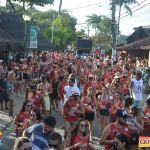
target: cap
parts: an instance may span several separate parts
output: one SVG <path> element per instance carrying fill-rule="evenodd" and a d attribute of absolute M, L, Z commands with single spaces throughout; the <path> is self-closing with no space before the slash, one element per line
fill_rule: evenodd
<path fill-rule="evenodd" d="M 118 117 L 120 117 L 127 118 L 128 116 L 127 112 L 124 110 L 117 110 L 116 115 Z"/>
<path fill-rule="evenodd" d="M 150 104 L 150 99 L 149 97 L 146 101 L 146 103 Z"/>
<path fill-rule="evenodd" d="M 93 78 L 95 77 L 91 74 L 87 77 L 89 78 Z"/>

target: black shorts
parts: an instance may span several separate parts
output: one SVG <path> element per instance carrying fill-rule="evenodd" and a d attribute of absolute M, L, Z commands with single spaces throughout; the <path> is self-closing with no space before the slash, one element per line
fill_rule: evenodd
<path fill-rule="evenodd" d="M 99 112 L 100 115 L 105 116 L 109 116 L 109 110 L 107 109 L 101 109 Z"/>
<path fill-rule="evenodd" d="M 139 134 L 137 133 L 133 134 L 130 134 L 130 144 L 133 145 L 138 145 L 139 143 Z"/>
<path fill-rule="evenodd" d="M 28 80 L 29 78 L 28 74 L 27 73 L 23 73 L 23 79 Z"/>
<path fill-rule="evenodd" d="M 0 92 L 0 101 L 9 101 L 9 96 L 7 92 L 4 93 Z"/>
<path fill-rule="evenodd" d="M 89 113 L 85 113 L 84 119 L 85 119 L 89 121 L 94 121 L 95 116 L 95 112 L 87 112 Z"/>

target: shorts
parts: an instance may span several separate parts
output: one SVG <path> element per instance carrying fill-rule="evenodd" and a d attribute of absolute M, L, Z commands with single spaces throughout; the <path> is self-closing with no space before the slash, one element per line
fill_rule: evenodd
<path fill-rule="evenodd" d="M 134 100 L 133 106 L 137 107 L 138 109 L 142 109 L 142 101 L 140 101 Z"/>
<path fill-rule="evenodd" d="M 99 114 L 103 116 L 107 116 L 108 118 L 109 114 L 109 110 L 107 109 L 101 109 L 99 112 Z"/>
<path fill-rule="evenodd" d="M 84 119 L 85 119 L 89 121 L 94 121 L 95 116 L 95 112 L 87 112 L 86 114 L 85 112 Z"/>
<path fill-rule="evenodd" d="M 130 134 L 130 144 L 133 145 L 138 145 L 139 143 L 139 134 L 137 133 L 133 133 L 135 134 Z"/>

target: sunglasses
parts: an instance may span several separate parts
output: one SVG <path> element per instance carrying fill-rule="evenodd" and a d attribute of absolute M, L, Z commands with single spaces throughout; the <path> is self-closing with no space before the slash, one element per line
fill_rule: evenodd
<path fill-rule="evenodd" d="M 49 144 L 49 147 L 52 148 L 57 148 L 58 146 L 59 145 Z"/>
<path fill-rule="evenodd" d="M 88 126 L 88 124 L 80 124 L 80 127 L 84 127 L 87 128 Z"/>
<path fill-rule="evenodd" d="M 32 147 L 27 147 L 29 148 L 23 148 L 20 150 L 32 150 Z"/>
<path fill-rule="evenodd" d="M 32 117 L 36 117 L 36 115 L 32 114 L 29 115 Z"/>
<path fill-rule="evenodd" d="M 28 104 L 25 106 L 30 107 L 28 106 L 32 107 L 32 105 Z"/>

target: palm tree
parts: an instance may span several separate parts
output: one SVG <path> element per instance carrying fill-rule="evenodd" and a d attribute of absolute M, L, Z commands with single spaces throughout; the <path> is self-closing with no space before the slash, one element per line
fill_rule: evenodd
<path fill-rule="evenodd" d="M 135 0 L 116 0 L 116 4 L 119 8 L 118 22 L 118 30 L 117 31 L 119 35 L 120 20 L 121 15 L 122 7 L 124 7 L 129 15 L 132 15 L 132 11 L 130 7 L 128 6 L 130 5 L 139 3 Z"/>
<path fill-rule="evenodd" d="M 61 11 L 62 4 L 62 0 L 60 0 L 59 6 L 59 10 L 58 15 L 60 15 Z"/>
<path fill-rule="evenodd" d="M 7 11 L 7 2 L 10 6 L 10 9 L 14 11 L 12 12 L 15 13 L 15 8 L 11 0 L 6 0 L 6 13 Z"/>

